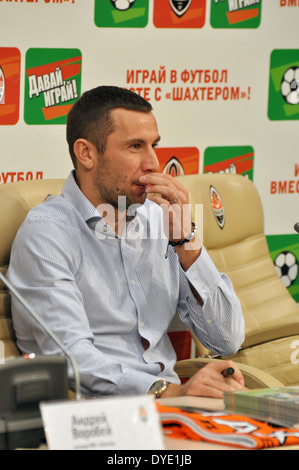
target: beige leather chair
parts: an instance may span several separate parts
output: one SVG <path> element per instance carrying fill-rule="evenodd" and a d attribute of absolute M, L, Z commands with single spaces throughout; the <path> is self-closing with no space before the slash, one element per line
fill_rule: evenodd
<path fill-rule="evenodd" d="M 246 292 L 254 287 L 254 283 L 265 282 L 261 270 L 262 259 L 257 262 L 257 269 L 254 269 L 252 257 L 258 260 L 261 251 L 260 244 L 266 250 L 266 245 L 262 231 L 261 210 L 258 196 L 251 184 L 241 177 L 233 179 L 227 178 L 216 178 L 204 175 L 197 175 L 183 178 L 183 183 L 190 188 L 193 201 L 204 202 L 207 206 L 205 213 L 205 228 L 204 232 L 206 245 L 217 265 L 231 276 L 245 309 L 245 316 L 255 315 L 255 309 L 249 309 L 247 299 L 251 299 L 251 303 L 257 303 L 254 299 L 255 289 L 251 295 Z M 11 246 L 17 231 L 30 209 L 43 201 L 50 194 L 60 194 L 64 180 L 41 180 L 43 181 L 22 182 L 0 185 L 0 216 L 1 220 L 0 243 L 0 271 L 5 274 L 9 263 Z M 11 317 L 10 304 L 10 296 L 5 287 L 0 283 L 0 340 L 4 342 L 6 357 L 19 355 L 15 340 Z M 257 323 L 261 316 L 258 309 L 257 320 L 248 318 L 247 323 L 247 329 L 248 337 L 245 342 L 244 349 L 237 358 L 240 363 L 244 354 L 244 362 L 247 362 L 248 345 L 254 342 L 258 353 L 264 344 L 263 337 L 263 329 L 267 328 L 264 336 L 269 337 L 268 327 L 275 332 L 274 336 L 279 336 L 280 326 L 274 328 L 268 314 L 264 322 Z M 248 388 L 282 386 L 281 382 L 263 371 L 246 364 L 240 364 Z M 208 196 L 210 184 L 214 184 L 223 195 L 226 212 L 225 230 L 219 231 L 212 212 Z M 177 362 L 177 370 L 182 377 L 188 377 L 193 373 L 212 359 L 197 359 Z M 275 304 L 278 291 L 284 291 L 279 280 L 273 273 L 273 265 L 269 263 L 269 271 L 278 287 L 274 287 L 275 295 L 271 302 Z M 265 365 L 271 358 L 271 351 L 270 358 L 262 361 L 254 360 L 257 366 L 266 369 Z M 286 292 L 287 304 L 292 306 L 296 318 L 296 307 Z M 248 206 L 252 207 L 253 215 L 249 218 L 244 215 L 248 212 Z M 279 312 L 283 315 L 283 308 L 277 307 L 278 312 L 274 316 L 280 318 Z M 237 201 L 242 209 L 247 209 L 240 213 L 235 207 Z M 235 228 L 228 234 L 232 217 Z M 244 274 L 240 272 L 240 264 L 247 266 Z M 245 195 L 248 184 L 252 193 Z M 277 320 L 279 325 L 284 324 L 284 320 Z M 251 240 L 248 245 L 245 241 L 247 237 Z M 245 226 L 241 216 L 246 220 Z M 250 202 L 245 203 L 248 197 Z M 234 195 L 235 190 L 238 195 Z"/>
<path fill-rule="evenodd" d="M 270 376 L 284 385 L 299 385 L 299 365 L 293 363 L 291 358 L 295 356 L 297 347 L 299 359 L 299 307 L 279 278 L 270 255 L 264 232 L 264 220 L 262 204 L 256 187 L 251 181 L 241 175 L 217 174 L 183 176 L 178 179 L 189 189 L 194 214 L 195 204 L 203 204 L 203 242 L 219 271 L 227 274 L 230 278 L 242 306 L 246 325 L 246 338 L 241 350 L 231 357 L 236 362 L 250 366 L 267 373 L 268 377 L 265 384 L 271 385 L 267 381 Z M 180 374 L 190 375 L 206 361 L 198 360 L 180 362 L 177 369 Z M 220 195 L 224 212 L 221 216 L 221 202 L 218 205 L 218 221 L 212 206 L 211 195 L 212 187 Z M 198 343 L 201 354 L 209 353 Z M 221 229 L 221 217 L 224 223 Z"/>
<path fill-rule="evenodd" d="M 42 180 L 40 181 L 20 182 L 0 185 L 0 218 L 1 222 L 0 239 L 0 270 L 5 276 L 9 262 L 11 246 L 19 227 L 25 218 L 29 210 L 43 201 L 50 194 L 60 194 L 64 180 Z M 15 356 L 19 355 L 19 351 L 16 345 L 11 316 L 10 301 L 10 295 L 0 280 L 0 339 L 4 344 L 5 357 Z"/>

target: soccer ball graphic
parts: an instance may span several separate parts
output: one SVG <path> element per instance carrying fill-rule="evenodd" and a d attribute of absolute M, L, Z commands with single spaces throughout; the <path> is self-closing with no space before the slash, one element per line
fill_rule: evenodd
<path fill-rule="evenodd" d="M 279 277 L 286 287 L 290 287 L 294 283 L 297 278 L 298 272 L 298 263 L 295 255 L 291 252 L 287 251 L 283 251 L 277 255 L 274 261 L 275 268 Z"/>
<path fill-rule="evenodd" d="M 283 97 L 288 104 L 294 105 L 299 104 L 299 67 L 290 67 L 285 73 L 282 80 L 281 85 L 281 93 Z"/>
<path fill-rule="evenodd" d="M 135 2 L 137 0 L 111 0 L 112 5 L 118 10 L 125 11 L 123 10 L 128 10 Z"/>

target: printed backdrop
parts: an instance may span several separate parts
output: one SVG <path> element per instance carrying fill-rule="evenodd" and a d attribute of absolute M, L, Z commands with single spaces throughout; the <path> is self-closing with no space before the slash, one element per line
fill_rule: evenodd
<path fill-rule="evenodd" d="M 299 0 L 0 0 L 1 35 L 0 50 L 0 184 L 31 179 L 66 177 L 71 169 L 65 138 L 66 115 L 74 102 L 85 90 L 103 84 L 114 84 L 134 90 L 153 104 L 162 137 L 159 153 L 161 170 L 172 174 L 216 172 L 239 173 L 255 182 L 261 196 L 265 214 L 265 230 L 272 258 L 283 281 L 295 299 L 299 302 L 299 278 L 298 273 L 299 239 L 293 228 L 299 217 Z"/>

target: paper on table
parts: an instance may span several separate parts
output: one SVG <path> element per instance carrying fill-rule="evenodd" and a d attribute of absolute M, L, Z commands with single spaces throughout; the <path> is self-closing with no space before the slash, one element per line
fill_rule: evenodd
<path fill-rule="evenodd" d="M 195 410 L 193 411 L 200 410 L 223 411 L 225 407 L 222 399 L 218 399 L 201 397 L 174 397 L 170 398 L 163 398 L 159 399 L 159 403 L 164 406 L 169 406 L 178 407 L 182 409 L 189 409 L 190 411 Z"/>

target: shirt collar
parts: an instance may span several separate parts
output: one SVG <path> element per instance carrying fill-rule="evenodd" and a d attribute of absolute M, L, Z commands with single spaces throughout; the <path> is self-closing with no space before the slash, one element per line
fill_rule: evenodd
<path fill-rule="evenodd" d="M 91 218 L 97 217 L 102 218 L 100 214 L 94 206 L 81 191 L 76 181 L 75 176 L 75 171 L 73 170 L 68 177 L 62 191 L 62 196 L 71 201 L 72 204 L 84 219 L 87 223 Z"/>

